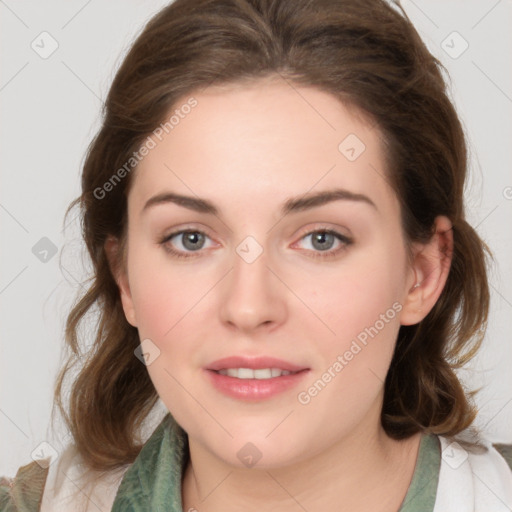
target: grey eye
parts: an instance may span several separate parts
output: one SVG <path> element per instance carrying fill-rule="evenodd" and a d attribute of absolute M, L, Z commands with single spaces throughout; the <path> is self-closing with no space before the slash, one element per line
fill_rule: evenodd
<path fill-rule="evenodd" d="M 200 249 L 203 247 L 205 240 L 204 234 L 196 231 L 191 231 L 187 232 L 183 232 L 177 235 L 178 237 L 181 236 L 182 244 L 187 250 L 192 250 L 192 251 Z"/>
<path fill-rule="evenodd" d="M 324 232 L 314 232 L 307 236 L 312 236 L 312 244 L 315 249 L 321 250 L 329 250 L 334 245 L 336 237 L 332 233 Z"/>

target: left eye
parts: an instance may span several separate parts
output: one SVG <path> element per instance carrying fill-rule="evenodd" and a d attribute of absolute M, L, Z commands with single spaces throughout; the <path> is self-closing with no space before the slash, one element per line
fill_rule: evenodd
<path fill-rule="evenodd" d="M 351 240 L 347 237 L 333 230 L 317 230 L 306 234 L 300 240 L 307 240 L 309 237 L 311 240 L 309 249 L 316 251 L 330 253 L 336 253 L 345 246 L 350 244 Z M 331 250 L 336 241 L 341 245 L 340 249 Z"/>

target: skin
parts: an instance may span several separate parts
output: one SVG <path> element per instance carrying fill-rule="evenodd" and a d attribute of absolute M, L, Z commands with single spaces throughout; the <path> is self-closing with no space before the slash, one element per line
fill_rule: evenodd
<path fill-rule="evenodd" d="M 207 90 L 193 95 L 199 103 L 139 164 L 128 198 L 128 247 L 126 268 L 115 272 L 127 321 L 138 328 L 141 340 L 150 338 L 161 354 L 146 368 L 163 402 L 189 436 L 191 460 L 184 474 L 182 496 L 184 510 L 212 511 L 257 510 L 364 510 L 397 511 L 413 476 L 421 434 L 399 442 L 387 436 L 380 423 L 384 384 L 400 325 L 415 324 L 427 315 L 442 291 L 449 270 L 452 241 L 449 219 L 436 218 L 437 233 L 428 244 L 412 244 L 412 259 L 408 261 L 398 199 L 385 178 L 383 143 L 377 129 L 356 111 L 347 109 L 335 97 L 311 87 L 292 87 L 280 79 Z M 262 401 L 249 403 L 224 396 L 210 385 L 202 368 L 220 357 L 243 355 L 270 355 L 310 368 L 310 373 L 297 388 Z M 353 340 L 398 301 L 401 309 L 307 406 L 298 402 L 297 394 L 311 386 L 350 346 Z M 288 198 L 339 187 L 369 197 L 376 207 L 361 201 L 339 200 L 308 210 L 281 215 L 280 208 Z M 160 204 L 141 213 L 147 199 L 164 191 L 208 199 L 220 210 L 217 215 L 196 212 L 173 203 Z M 326 251 L 339 251 L 336 256 L 325 260 L 309 232 L 332 228 L 353 241 L 347 245 L 334 237 L 324 242 Z M 166 235 L 184 228 L 200 230 L 208 236 L 195 252 L 179 234 L 163 245 L 159 243 Z M 352 132 L 367 146 L 355 161 L 350 161 L 337 149 L 341 141 Z M 235 250 L 250 234 L 264 251 L 254 262 L 248 264 Z M 256 465 L 248 469 L 236 454 L 249 441 L 263 454 Z M 105 246 L 113 262 L 118 248 L 117 241 L 111 238 Z M 193 257 L 178 259 L 165 250 L 165 245 Z"/>

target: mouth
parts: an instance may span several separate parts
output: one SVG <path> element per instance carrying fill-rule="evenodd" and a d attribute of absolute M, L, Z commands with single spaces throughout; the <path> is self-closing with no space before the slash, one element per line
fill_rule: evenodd
<path fill-rule="evenodd" d="M 218 370 L 211 370 L 218 374 L 244 380 L 245 379 L 251 379 L 266 380 L 299 373 L 299 371 L 290 371 L 279 368 L 261 368 L 257 369 L 247 368 L 226 368 Z M 300 371 L 307 371 L 305 369 Z"/>
<path fill-rule="evenodd" d="M 280 359 L 268 356 L 230 356 L 215 361 L 209 364 L 205 369 L 217 372 L 225 372 L 221 374 L 243 379 L 256 378 L 271 378 L 298 372 L 309 368 L 306 366 L 293 363 Z"/>
<path fill-rule="evenodd" d="M 311 368 L 279 359 L 263 356 L 254 358 L 233 356 L 213 362 L 204 369 L 215 389 L 224 395 L 238 400 L 253 401 L 266 399 L 291 389 L 298 385 Z"/>

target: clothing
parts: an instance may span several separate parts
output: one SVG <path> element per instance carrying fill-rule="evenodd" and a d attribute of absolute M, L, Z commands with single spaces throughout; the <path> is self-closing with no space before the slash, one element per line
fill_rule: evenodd
<path fill-rule="evenodd" d="M 72 468 L 72 451 L 67 452 L 47 468 L 43 468 L 35 461 L 20 468 L 14 480 L 0 479 L 0 512 L 81 512 L 99 511 L 126 512 L 183 512 L 181 496 L 182 477 L 189 460 L 188 437 L 169 412 L 146 442 L 134 462 L 106 476 L 89 490 L 82 485 L 78 463 Z M 422 434 L 417 462 L 411 483 L 399 512 L 504 512 L 512 510 L 512 445 L 492 445 L 486 442 L 480 447 L 463 449 L 459 444 L 442 436 Z M 54 485 L 59 475 L 61 481 L 58 486 Z M 47 478 L 50 471 L 52 478 Z"/>

